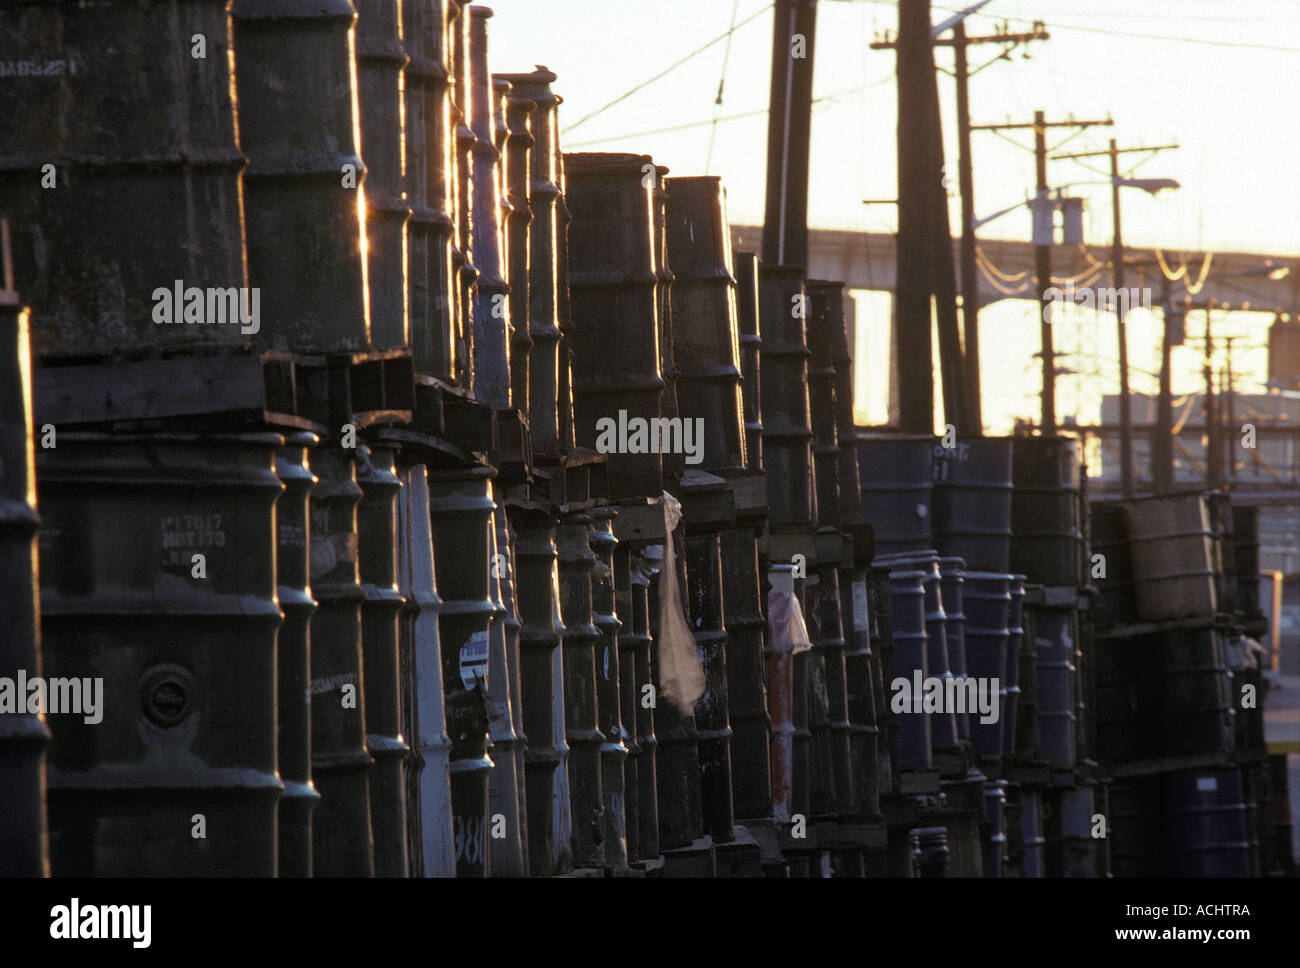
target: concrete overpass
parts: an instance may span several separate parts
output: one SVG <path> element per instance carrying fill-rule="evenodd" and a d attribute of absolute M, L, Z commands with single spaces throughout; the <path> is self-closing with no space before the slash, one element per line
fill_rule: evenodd
<path fill-rule="evenodd" d="M 1186 266 L 1187 278 L 1173 283 L 1174 298 L 1182 296 L 1187 281 L 1195 288 L 1204 271 L 1203 288 L 1190 296 L 1195 304 L 1210 298 L 1218 308 L 1300 314 L 1300 255 L 1233 252 L 1213 252 L 1207 273 L 1203 267 L 1208 254 L 1125 246 L 1125 282 L 1127 287 L 1151 287 L 1153 304 L 1159 302 L 1162 273 L 1157 261 L 1159 256 L 1173 273 Z M 814 228 L 809 230 L 809 278 L 843 280 L 849 288 L 893 292 L 896 276 L 894 234 L 883 232 L 864 232 Z M 981 306 L 1007 298 L 1035 299 L 1034 248 L 1028 242 L 997 239 L 979 239 Z M 1109 246 L 1059 246 L 1053 246 L 1053 283 L 1061 287 L 1072 278 L 1077 287 L 1113 288 Z M 732 225 L 733 250 L 761 252 L 762 227 Z M 1281 279 L 1243 274 L 1270 265 L 1291 270 Z M 959 242 L 954 239 L 954 265 L 960 266 Z"/>

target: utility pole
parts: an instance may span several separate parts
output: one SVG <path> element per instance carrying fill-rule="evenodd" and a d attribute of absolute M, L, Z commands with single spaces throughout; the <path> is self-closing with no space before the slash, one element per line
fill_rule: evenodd
<path fill-rule="evenodd" d="M 1112 287 L 1115 292 L 1115 301 L 1120 379 L 1121 462 L 1122 493 L 1125 499 L 1131 499 L 1134 495 L 1131 398 L 1129 386 L 1128 355 L 1125 322 L 1128 300 L 1124 288 L 1124 268 L 1120 192 L 1119 155 L 1131 152 L 1154 152 L 1168 148 L 1177 148 L 1176 144 L 1149 147 L 1141 146 L 1118 148 L 1115 139 L 1110 139 L 1108 149 L 1104 150 L 1056 155 L 1056 159 L 1075 159 L 1105 155 L 1109 157 L 1111 182 L 1114 229 L 1112 247 Z"/>
<path fill-rule="evenodd" d="M 1035 268 L 1039 314 L 1042 368 L 1041 417 L 1040 422 L 1041 432 L 1045 437 L 1056 433 L 1055 392 L 1055 360 L 1053 336 L 1051 328 L 1051 301 L 1046 293 L 1051 286 L 1051 246 L 1054 241 L 1052 222 L 1048 220 L 1048 236 L 1035 238 Z M 1036 111 L 1032 122 L 973 125 L 972 130 L 1034 129 L 1035 145 L 1037 204 L 1036 215 L 1050 205 L 1047 171 L 1047 154 L 1046 135 L 1049 128 L 1066 127 L 1084 129 L 1093 126 L 1113 126 L 1113 119 L 1077 121 L 1071 117 L 1063 121 L 1048 122 L 1043 111 Z"/>
<path fill-rule="evenodd" d="M 962 379 L 964 386 L 963 418 L 976 431 L 982 431 L 982 415 L 978 324 L 979 294 L 976 252 L 972 157 L 970 141 L 969 77 L 1005 56 L 1019 44 L 1051 37 L 1040 22 L 1036 22 L 1031 32 L 1011 33 L 1004 26 L 992 35 L 967 36 L 964 21 L 960 20 L 954 25 L 952 38 L 932 38 L 932 47 L 953 47 L 955 65 L 959 184 L 962 212 L 960 267 L 962 303 L 963 366 Z M 969 70 L 967 47 L 990 43 L 1003 44 L 1005 48 L 1002 53 L 973 72 Z M 895 49 L 898 43 L 893 39 L 871 43 L 871 49 Z"/>
<path fill-rule="evenodd" d="M 761 261 L 768 265 L 807 266 L 807 215 L 814 46 L 817 0 L 775 0 L 768 132 L 765 213 Z"/>
<path fill-rule="evenodd" d="M 1162 275 L 1161 303 L 1163 310 L 1163 331 L 1159 390 L 1155 433 L 1151 443 L 1153 462 L 1152 472 L 1155 494 L 1169 494 L 1173 492 L 1172 392 L 1171 359 L 1173 342 L 1171 328 L 1173 308 L 1171 281 Z"/>
<path fill-rule="evenodd" d="M 1205 305 L 1206 325 L 1204 344 L 1204 362 L 1205 398 L 1204 402 L 1206 445 L 1206 488 L 1213 491 L 1219 486 L 1218 449 L 1218 425 L 1214 395 L 1212 358 L 1213 352 L 1211 310 L 1208 300 Z"/>

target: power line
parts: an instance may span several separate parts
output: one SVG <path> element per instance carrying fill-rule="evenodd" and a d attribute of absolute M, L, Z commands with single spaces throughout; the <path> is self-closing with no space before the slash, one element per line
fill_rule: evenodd
<path fill-rule="evenodd" d="M 758 11 L 738 24 L 734 24 L 730 29 L 674 63 L 657 74 L 627 91 L 618 97 L 592 112 L 565 128 L 562 133 L 567 133 L 623 101 L 706 51 L 722 41 L 727 39 L 737 30 L 760 17 L 772 7 L 773 3 L 768 3 Z"/>
<path fill-rule="evenodd" d="M 714 123 L 710 133 L 709 145 L 706 157 L 705 174 L 709 173 L 711 166 L 711 160 L 716 136 L 718 109 L 723 105 L 723 94 L 733 35 L 736 29 L 736 22 L 740 0 L 734 0 L 731 24 L 725 49 L 717 92 L 714 103 Z"/>

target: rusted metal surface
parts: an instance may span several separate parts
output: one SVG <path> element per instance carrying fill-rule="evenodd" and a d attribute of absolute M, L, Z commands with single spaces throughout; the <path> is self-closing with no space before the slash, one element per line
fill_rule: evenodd
<path fill-rule="evenodd" d="M 574 336 L 574 410 L 576 442 L 583 447 L 598 447 L 598 422 L 607 417 L 620 424 L 625 411 L 631 451 L 631 420 L 646 421 L 645 441 L 659 416 L 664 382 L 660 374 L 660 349 L 657 337 L 654 235 L 652 227 L 653 180 L 648 177 L 654 166 L 648 155 L 580 153 L 565 155 L 566 200 L 574 219 L 569 231 L 569 274 Z M 661 454 L 652 452 L 609 452 L 607 462 L 610 499 L 661 495 L 664 486 Z"/>
<path fill-rule="evenodd" d="M 1140 619 L 1151 621 L 1187 617 L 1212 617 L 1219 607 L 1219 590 L 1216 584 L 1215 559 L 1210 513 L 1205 497 L 1197 492 L 1123 502 L 1138 615 Z"/>
<path fill-rule="evenodd" d="M 533 876 L 563 873 L 571 862 L 571 849 L 567 841 L 557 843 L 554 834 L 561 805 L 554 800 L 555 774 L 565 769 L 564 717 L 556 721 L 554 684 L 552 672 L 554 655 L 559 649 L 564 628 L 561 616 L 555 521 L 544 508 L 515 504 L 509 508 L 516 537 L 515 554 L 520 622 L 520 659 L 523 724 L 526 741 L 525 764 L 528 829 L 529 871 Z"/>
<path fill-rule="evenodd" d="M 738 335 L 738 350 L 742 375 L 742 396 L 747 467 L 753 470 L 762 468 L 762 426 L 760 374 L 761 339 L 759 333 L 759 320 L 758 259 L 755 254 L 742 252 L 734 255 Z"/>
<path fill-rule="evenodd" d="M 687 614 L 704 667 L 706 682 L 705 691 L 694 707 L 699 740 L 698 750 L 704 830 L 717 842 L 731 841 L 734 836 L 734 816 L 732 785 L 732 731 L 728 717 L 727 634 L 724 628 L 723 580 L 720 535 L 714 533 L 688 536 L 685 549 L 687 573 L 686 598 Z"/>
<path fill-rule="evenodd" d="M 510 340 L 510 390 L 512 406 L 526 411 L 529 405 L 530 358 L 532 347 L 530 332 L 531 274 L 531 225 L 533 220 L 530 185 L 531 162 L 534 142 L 531 129 L 536 110 L 535 103 L 521 92 L 523 85 L 500 74 L 493 77 L 512 85 L 505 99 L 507 134 L 505 145 L 504 177 L 509 207 L 504 236 L 510 293 L 508 302 L 512 326 Z"/>
<path fill-rule="evenodd" d="M 478 466 L 429 472 L 430 514 L 439 594 L 442 600 L 439 625 L 447 731 L 452 743 L 449 767 L 451 782 L 457 877 L 485 877 L 490 871 L 489 773 L 494 765 L 488 754 L 489 696 L 488 672 L 490 625 L 494 611 L 489 595 L 493 502 L 491 492 L 492 467 Z"/>
<path fill-rule="evenodd" d="M 718 177 L 667 178 L 666 247 L 672 270 L 670 331 L 678 413 L 685 420 L 703 418 L 702 469 L 715 472 L 746 467 L 736 305 L 736 282 L 733 276 L 725 191 Z"/>
<path fill-rule="evenodd" d="M 247 345 L 254 337 L 236 325 L 184 325 L 183 306 L 172 307 L 177 325 L 155 324 L 155 291 L 162 286 L 170 296 L 178 278 L 184 287 L 246 287 L 240 178 L 246 160 L 236 139 L 228 1 L 202 0 L 186 5 L 182 17 L 170 3 L 98 4 L 35 3 L 8 7 L 0 25 L 0 49 L 37 73 L 6 78 L 10 106 L 0 119 L 0 209 L 11 219 L 15 287 L 36 316 L 31 349 L 36 356 L 129 355 L 154 349 Z M 206 38 L 207 58 L 191 55 L 195 34 Z M 263 292 L 262 311 L 270 310 L 271 293 Z M 109 37 L 130 38 L 130 43 L 106 44 Z"/>
<path fill-rule="evenodd" d="M 352 61 L 355 12 L 350 0 L 240 0 L 232 5 L 237 71 L 239 144 L 250 160 L 243 181 L 249 284 L 261 290 L 261 310 L 265 323 L 255 337 L 259 345 L 296 351 L 327 352 L 366 349 L 370 344 L 370 308 L 366 300 L 368 271 L 363 256 L 364 166 L 358 152 L 357 83 Z M 225 57 L 209 58 L 201 63 L 225 62 Z M 154 198 L 149 205 L 163 210 L 161 200 Z M 224 89 L 207 84 L 202 90 Z"/>
<path fill-rule="evenodd" d="M 557 160 L 558 132 L 556 110 L 561 99 L 550 89 L 557 76 L 543 67 L 531 73 L 494 75 L 512 83 L 512 96 L 529 101 L 536 107 L 531 117 L 530 179 L 528 196 L 531 219 L 529 226 L 527 331 L 531 344 L 527 367 L 526 400 L 516 395 L 515 406 L 527 406 L 534 454 L 543 458 L 559 459 L 561 452 L 557 405 L 560 332 L 557 313 L 557 203 L 560 192 Z"/>
<path fill-rule="evenodd" d="M 82 687 L 81 711 L 47 716 L 51 734 L 48 780 L 51 871 L 57 876 L 273 876 L 276 870 L 277 809 L 283 785 L 277 775 L 275 638 L 282 618 L 276 599 L 274 506 L 284 487 L 274 473 L 274 457 L 284 438 L 275 434 L 141 434 L 61 433 L 56 448 L 39 449 L 36 468 L 42 519 L 40 538 L 43 675 L 49 679 L 76 678 Z M 202 838 L 194 836 L 196 813 L 203 816 Z"/>
<path fill-rule="evenodd" d="M 969 569 L 1001 573 L 1009 570 L 1011 533 L 1012 471 L 1012 438 L 958 436 L 952 447 L 937 445 L 933 448 L 934 459 L 933 524 L 934 546 L 944 555 L 964 558 Z"/>
<path fill-rule="evenodd" d="M 423 465 L 414 465 L 403 473 L 404 485 L 398 502 L 398 581 L 405 603 L 402 626 L 403 729 L 412 747 L 411 765 L 407 772 L 409 870 L 413 877 L 453 877 L 456 871 L 449 766 L 451 743 L 445 727 L 443 678 L 438 619 L 442 604 L 436 590 L 427 472 Z"/>
<path fill-rule="evenodd" d="M 497 133 L 496 100 L 488 67 L 488 20 L 493 14 L 490 8 L 474 5 L 469 7 L 470 23 L 469 37 L 471 122 L 475 138 L 472 149 L 473 263 L 477 272 L 477 297 L 474 304 L 472 351 L 474 355 L 474 391 L 477 398 L 500 410 L 510 406 L 509 332 L 510 328 L 509 286 L 504 275 L 506 266 L 503 258 L 502 217 L 503 197 L 500 180 L 501 157 L 496 144 Z"/>
<path fill-rule="evenodd" d="M 526 808 L 522 809 L 524 790 L 523 765 L 523 738 L 519 735 L 516 708 L 520 704 L 518 673 L 518 645 L 520 624 L 516 607 L 513 570 L 504 509 L 498 492 L 492 523 L 489 591 L 494 613 L 490 629 L 488 691 L 490 703 L 489 728 L 494 766 L 490 775 L 489 798 L 492 876 L 526 876 L 526 843 L 523 831 Z"/>
<path fill-rule="evenodd" d="M 618 640 L 621 623 L 615 612 L 615 559 L 617 544 L 611 525 L 617 513 L 614 509 L 597 509 L 590 512 L 594 523 L 589 543 L 597 560 L 592 576 L 592 600 L 593 622 L 599 635 L 596 645 L 596 698 L 598 713 L 598 727 L 604 738 L 600 749 L 603 819 L 600 839 L 604 853 L 603 866 L 611 870 L 626 869 L 628 865 L 626 764 L 629 753 L 627 742 L 631 739 L 623 724 L 621 686 L 622 666 Z"/>
<path fill-rule="evenodd" d="M 37 549 L 36 472 L 33 450 L 29 316 L 14 293 L 0 288 L 0 609 L 4 614 L 5 634 L 0 640 L 0 677 L 16 681 L 21 669 L 30 678 L 42 677 Z M 49 874 L 48 840 L 45 795 L 45 759 L 50 733 L 39 715 L 27 711 L 27 695 L 21 697 L 22 706 L 0 717 L 0 789 L 4 790 L 6 822 L 0 826 L 0 876 L 42 877 Z"/>
<path fill-rule="evenodd" d="M 358 509 L 359 575 L 365 598 L 362 604 L 362 645 L 366 719 L 366 745 L 375 763 L 370 775 L 371 820 L 374 843 L 376 876 L 403 877 L 407 875 L 405 764 L 410 752 L 401 728 L 398 628 L 404 601 L 397 587 L 396 505 L 401 485 L 395 469 L 395 447 L 374 443 L 359 454 L 358 480 L 363 492 Z"/>
<path fill-rule="evenodd" d="M 279 806 L 278 829 L 279 861 L 279 877 L 310 877 L 312 873 L 312 814 L 321 798 L 312 783 L 311 758 L 311 717 L 310 622 L 317 605 L 310 591 L 309 498 L 317 479 L 309 468 L 308 451 L 320 441 L 313 433 L 290 434 L 276 456 L 276 474 L 285 488 L 276 504 L 276 569 L 277 597 L 284 616 L 277 638 L 277 709 L 278 769 L 285 788 Z"/>
<path fill-rule="evenodd" d="M 592 518 L 583 512 L 563 515 L 556 530 L 562 615 L 565 628 L 563 639 L 563 694 L 566 740 L 569 746 L 568 767 L 571 799 L 573 863 L 575 867 L 600 867 L 605 859 L 601 844 L 603 822 L 601 751 L 605 738 L 598 727 L 596 652 L 599 631 L 593 621 L 592 585 L 597 559 L 590 546 Z"/>
<path fill-rule="evenodd" d="M 314 876 L 370 876 L 374 875 L 369 778 L 374 761 L 366 748 L 365 697 L 363 692 L 361 608 L 365 595 L 359 581 L 357 508 L 362 496 L 352 452 L 323 441 L 311 454 L 311 464 L 319 479 L 310 497 L 311 589 L 318 606 L 311 625 L 312 733 L 311 740 L 313 781 L 322 798 L 313 820 Z"/>
<path fill-rule="evenodd" d="M 359 118 L 366 169 L 365 192 L 367 274 L 372 346 L 377 349 L 401 348 L 409 345 L 408 298 L 406 268 L 407 224 L 411 211 L 404 194 L 405 147 L 408 141 L 404 127 L 402 75 L 409 59 L 402 42 L 403 28 L 400 0 L 354 0 L 357 13 L 355 48 Z"/>

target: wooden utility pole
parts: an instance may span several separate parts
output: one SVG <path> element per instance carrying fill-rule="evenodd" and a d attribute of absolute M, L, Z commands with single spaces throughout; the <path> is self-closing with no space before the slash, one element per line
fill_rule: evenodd
<path fill-rule="evenodd" d="M 930 265 L 933 257 L 931 192 L 941 188 L 940 173 L 929 168 L 932 138 L 932 99 L 927 97 L 934 69 L 930 36 L 930 0 L 900 0 L 897 53 L 898 123 L 897 136 L 899 221 L 896 258 L 895 321 L 898 361 L 900 430 L 928 435 L 934 431 L 934 397 L 932 355 Z"/>
<path fill-rule="evenodd" d="M 1042 369 L 1041 411 L 1040 428 L 1045 437 L 1056 433 L 1055 392 L 1055 360 L 1053 336 L 1050 323 L 1052 306 L 1047 292 L 1051 287 L 1051 246 L 1055 240 L 1052 234 L 1045 240 L 1041 238 L 1035 240 L 1035 268 L 1039 314 Z M 1050 206 L 1047 161 L 1046 133 L 1048 128 L 1069 127 L 1082 129 L 1093 126 L 1113 126 L 1113 119 L 1079 121 L 1072 118 L 1063 121 L 1047 122 L 1044 111 L 1036 111 L 1033 122 L 974 125 L 973 130 L 992 130 L 1033 128 L 1035 136 L 1037 206 Z M 1053 231 L 1049 220 L 1049 233 Z"/>
<path fill-rule="evenodd" d="M 775 0 L 768 136 L 766 192 L 762 252 L 762 261 L 768 265 L 807 266 L 807 220 L 814 44 L 816 21 L 816 0 Z"/>
<path fill-rule="evenodd" d="M 978 321 L 979 300 L 974 218 L 973 170 L 970 143 L 969 78 L 967 47 L 992 43 L 1003 44 L 1006 49 L 994 60 L 1003 58 L 1014 47 L 1029 41 L 1050 39 L 1048 32 L 1037 21 L 1030 33 L 1011 33 L 1004 28 L 991 35 L 967 36 L 964 21 L 954 25 L 952 38 L 931 38 L 932 47 L 950 46 L 954 49 L 958 132 L 958 169 L 962 211 L 960 270 L 962 301 L 962 336 L 965 342 L 956 349 L 962 358 L 961 383 L 964 389 L 961 404 L 963 426 L 976 433 L 982 432 L 982 421 Z M 897 49 L 897 40 L 884 40 L 871 43 L 871 49 Z M 944 263 L 951 260 L 938 251 L 940 286 L 944 283 Z M 944 301 L 939 298 L 941 341 L 944 331 Z M 945 215 L 942 235 L 948 235 L 946 223 L 946 195 L 942 195 Z M 950 391 L 950 381 L 945 379 L 945 409 Z M 946 177 L 940 183 L 946 189 Z M 940 171 L 944 167 L 940 156 Z M 950 239 L 946 240 L 951 253 Z"/>
<path fill-rule="evenodd" d="M 1115 139 L 1110 139 L 1108 149 L 1095 151 L 1055 155 L 1056 160 L 1075 159 L 1105 155 L 1109 157 L 1111 182 L 1114 229 L 1112 247 L 1112 287 L 1115 293 L 1115 306 L 1120 377 L 1121 471 L 1123 497 L 1130 500 L 1134 495 L 1134 476 L 1132 442 L 1132 420 L 1127 343 L 1125 321 L 1128 300 L 1124 288 L 1124 266 L 1120 194 L 1119 155 L 1131 152 L 1150 152 L 1179 147 L 1175 144 L 1148 147 L 1144 146 L 1118 148 Z"/>
<path fill-rule="evenodd" d="M 1155 433 L 1151 443 L 1153 462 L 1152 474 L 1155 494 L 1169 494 L 1173 491 L 1172 391 L 1171 358 L 1173 342 L 1173 302 L 1171 281 L 1162 275 L 1161 301 L 1163 309 L 1163 332 L 1160 375 L 1160 381 Z"/>

